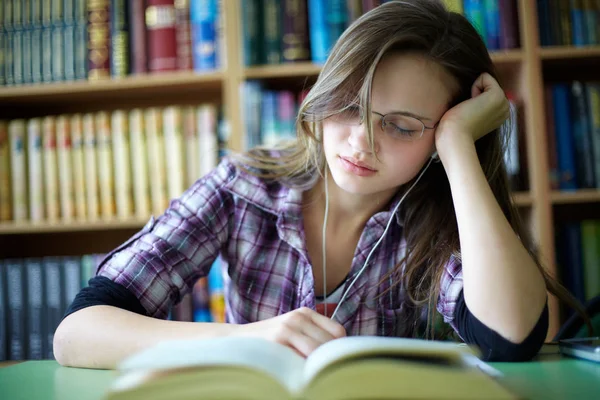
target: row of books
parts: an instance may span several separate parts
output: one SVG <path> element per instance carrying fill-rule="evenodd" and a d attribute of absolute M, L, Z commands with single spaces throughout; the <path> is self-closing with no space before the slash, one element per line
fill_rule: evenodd
<path fill-rule="evenodd" d="M 77 294 L 95 274 L 97 266 L 102 259 L 103 255 L 86 255 L 82 257 L 72 256 L 0 260 L 0 332 L 0 360 L 53 359 L 53 341 L 54 333 L 65 312 Z"/>
<path fill-rule="evenodd" d="M 549 149 L 550 184 L 552 189 L 573 190 L 584 188 L 600 188 L 600 83 L 584 83 L 577 81 L 569 83 L 558 83 L 545 86 L 545 102 Z"/>
<path fill-rule="evenodd" d="M 0 220 L 27 221 L 93 221 L 100 218 L 104 219 L 137 217 L 145 220 L 150 215 L 160 215 L 168 206 L 169 200 L 180 196 L 187 187 L 215 167 L 219 160 L 218 113 L 216 105 L 204 104 L 199 106 L 175 106 L 56 116 L 0 122 Z"/>
<path fill-rule="evenodd" d="M 195 1 L 185 0 L 56 0 L 36 1 L 6 0 L 2 3 L 0 19 L 0 85 L 14 85 L 86 79 L 95 80 L 134 74 L 181 70 L 205 71 L 219 68 L 223 62 L 222 41 L 222 21 L 218 0 Z"/>
<path fill-rule="evenodd" d="M 580 302 L 584 303 L 600 294 L 600 220 L 585 220 L 578 222 L 565 222 L 557 225 L 555 232 L 557 265 L 563 284 Z"/>
<path fill-rule="evenodd" d="M 450 10 L 463 14 L 472 24 L 480 34 L 489 50 L 511 49 L 519 47 L 519 32 L 518 27 L 519 23 L 517 5 L 516 0 L 443 0 Z"/>
<path fill-rule="evenodd" d="M 576 46 L 595 45 L 600 44 L 600 1 L 596 0 L 537 0 L 537 6 L 539 18 L 539 28 L 540 42 L 542 46 L 572 45 Z"/>

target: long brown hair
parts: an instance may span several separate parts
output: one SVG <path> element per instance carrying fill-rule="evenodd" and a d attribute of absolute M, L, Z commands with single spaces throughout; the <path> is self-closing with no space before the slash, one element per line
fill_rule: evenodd
<path fill-rule="evenodd" d="M 297 119 L 297 140 L 284 145 L 276 157 L 260 148 L 247 152 L 238 159 L 255 174 L 265 178 L 291 182 L 312 172 L 323 175 L 325 159 L 322 147 L 321 121 L 357 102 L 363 107 L 369 141 L 372 151 L 374 144 L 371 119 L 371 86 L 376 66 L 383 56 L 391 52 L 416 53 L 444 67 L 457 81 L 460 88 L 449 107 L 470 98 L 472 84 L 480 74 L 487 72 L 497 79 L 497 73 L 483 40 L 465 17 L 457 13 L 449 12 L 439 0 L 406 0 L 387 2 L 360 17 L 345 31 L 334 46 L 315 83 L 301 105 Z M 444 267 L 452 257 L 461 258 L 458 228 L 449 184 L 442 163 L 432 163 L 420 181 L 408 195 L 402 208 L 407 245 L 405 257 L 390 273 L 396 284 L 403 283 L 417 310 L 427 308 L 427 336 L 433 336 L 433 317 Z M 503 157 L 508 131 L 505 125 L 476 141 L 476 150 L 487 180 L 505 216 L 542 272 L 548 290 L 584 315 L 583 308 L 571 294 L 547 273 L 540 263 L 531 238 L 509 196 L 509 185 Z M 415 311 L 415 321 L 405 321 L 414 325 L 421 312 Z M 412 181 L 403 186 L 409 188 Z"/>

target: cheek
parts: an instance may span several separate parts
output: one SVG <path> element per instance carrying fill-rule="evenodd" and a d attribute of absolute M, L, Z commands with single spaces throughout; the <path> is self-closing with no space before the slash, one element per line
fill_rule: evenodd
<path fill-rule="evenodd" d="M 423 137 L 421 140 L 413 142 L 403 142 L 387 143 L 383 144 L 381 158 L 383 162 L 398 178 L 403 183 L 412 179 L 420 170 L 429 159 L 433 149 L 433 139 Z"/>

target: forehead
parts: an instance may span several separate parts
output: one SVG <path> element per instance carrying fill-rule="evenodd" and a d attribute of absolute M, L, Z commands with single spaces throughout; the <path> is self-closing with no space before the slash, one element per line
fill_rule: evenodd
<path fill-rule="evenodd" d="M 391 54 L 383 57 L 376 69 L 372 85 L 372 106 L 374 110 L 384 113 L 396 111 L 406 111 L 422 115 L 433 120 L 439 119 L 447 109 L 448 105 L 457 89 L 457 80 L 441 66 L 417 54 Z"/>

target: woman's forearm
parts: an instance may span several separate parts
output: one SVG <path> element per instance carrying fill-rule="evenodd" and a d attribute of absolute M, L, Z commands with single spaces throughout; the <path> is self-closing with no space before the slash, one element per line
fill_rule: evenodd
<path fill-rule="evenodd" d="M 111 306 L 98 305 L 85 308 L 75 312 L 66 317 L 60 324 L 55 333 L 53 349 L 57 361 L 64 366 L 103 369 L 114 369 L 120 361 L 136 352 L 151 346 L 163 340 L 194 338 L 204 338 L 228 335 L 237 326 L 230 324 L 206 323 L 196 323 L 162 320 L 144 316 Z"/>
<path fill-rule="evenodd" d="M 542 274 L 505 217 L 492 192 L 481 168 L 473 143 L 455 141 L 453 150 L 443 162 L 450 182 L 457 220 L 461 247 L 465 302 L 474 316 L 507 339 L 517 343 L 522 341 L 536 324 L 543 309 L 546 298 L 546 291 Z"/>

